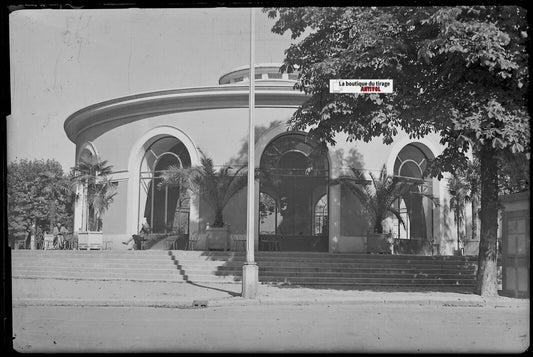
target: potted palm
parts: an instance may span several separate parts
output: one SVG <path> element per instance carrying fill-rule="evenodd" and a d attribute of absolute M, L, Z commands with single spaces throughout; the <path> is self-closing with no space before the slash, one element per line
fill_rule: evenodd
<path fill-rule="evenodd" d="M 161 175 L 161 186 L 170 185 L 176 185 L 180 187 L 180 191 L 189 189 L 202 197 L 213 210 L 214 214 L 214 219 L 212 223 L 207 225 L 206 231 L 207 241 L 207 249 L 220 249 L 229 250 L 230 246 L 230 237 L 229 226 L 224 223 L 223 210 L 229 202 L 231 198 L 247 185 L 246 167 L 244 166 L 234 170 L 231 166 L 224 167 L 216 171 L 212 159 L 207 157 L 202 152 L 201 165 L 196 167 L 186 168 L 171 165 Z"/>
<path fill-rule="evenodd" d="M 103 243 L 103 217 L 105 212 L 113 201 L 116 194 L 116 184 L 111 181 L 110 175 L 112 171 L 112 166 L 108 165 L 107 160 L 102 160 L 96 155 L 82 157 L 73 169 L 72 183 L 83 188 L 83 195 L 84 201 L 82 207 L 82 226 L 78 233 L 78 247 L 87 249 L 96 248 L 101 248 Z M 81 199 L 78 195 L 75 199 Z"/>
<path fill-rule="evenodd" d="M 461 242 L 464 244 L 464 236 L 461 227 L 465 225 L 465 212 L 466 204 L 471 201 L 470 194 L 469 195 L 470 190 L 469 183 L 456 175 L 453 175 L 448 181 L 448 192 L 450 196 L 449 205 L 449 209 L 453 212 L 454 220 L 456 225 L 457 243 L 457 248 L 455 252 L 456 255 L 462 255 Z M 466 226 L 464 228 L 466 232 Z"/>
<path fill-rule="evenodd" d="M 384 165 L 378 177 L 369 172 L 370 179 L 367 179 L 362 172 L 354 168 L 350 168 L 353 175 L 349 177 L 343 177 L 335 181 L 342 184 L 350 190 L 360 201 L 370 221 L 371 226 L 371 230 L 367 236 L 367 253 L 385 253 L 389 251 L 388 243 L 386 239 L 386 231 L 384 234 L 384 222 L 388 217 L 393 216 L 405 227 L 405 223 L 394 203 L 411 192 L 419 184 L 405 181 L 399 178 L 388 175 Z M 428 198 L 435 204 L 437 204 L 435 199 L 431 194 L 419 193 L 423 196 Z"/>

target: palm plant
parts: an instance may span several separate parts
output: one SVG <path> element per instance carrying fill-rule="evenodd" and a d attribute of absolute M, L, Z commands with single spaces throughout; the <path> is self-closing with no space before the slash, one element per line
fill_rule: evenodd
<path fill-rule="evenodd" d="M 470 190 L 470 197 L 472 213 L 472 233 L 471 240 L 477 240 L 477 223 L 480 198 L 480 189 L 481 185 L 480 178 L 480 162 L 478 159 L 474 158 L 473 162 L 469 162 L 466 171 L 465 176 L 465 180 L 468 182 Z"/>
<path fill-rule="evenodd" d="M 461 241 L 461 228 L 465 223 L 465 208 L 467 203 L 471 201 L 470 193 L 471 189 L 469 183 L 462 177 L 458 175 L 453 175 L 448 181 L 448 191 L 450 195 L 450 199 L 449 204 L 450 209 L 454 214 L 454 220 L 456 225 L 457 233 L 457 249 L 460 249 L 459 244 L 460 239 Z"/>
<path fill-rule="evenodd" d="M 108 164 L 108 160 L 102 160 L 96 155 L 82 157 L 73 169 L 73 175 L 72 180 L 73 184 L 83 186 L 85 196 L 87 199 L 85 209 L 89 212 L 85 214 L 85 224 L 87 228 L 92 231 L 97 231 L 102 229 L 102 218 L 105 212 L 113 201 L 116 194 L 116 184 L 114 184 L 109 176 L 112 172 L 112 166 Z"/>
<path fill-rule="evenodd" d="M 380 172 L 379 177 L 369 172 L 370 180 L 366 179 L 361 171 L 354 168 L 350 168 L 353 175 L 349 177 L 345 177 L 335 180 L 346 186 L 360 201 L 369 216 L 374 233 L 383 234 L 383 229 L 382 222 L 392 214 L 405 228 L 405 224 L 398 209 L 394 206 L 395 202 L 412 192 L 420 183 L 407 182 L 397 177 L 388 176 L 385 164 Z M 416 193 L 430 199 L 434 204 L 438 204 L 436 200 L 432 195 L 421 192 Z"/>
<path fill-rule="evenodd" d="M 212 159 L 207 157 L 202 153 L 201 162 L 200 166 L 188 168 L 184 168 L 173 165 L 171 165 L 161 173 L 161 182 L 157 187 L 171 186 L 175 186 L 179 187 L 180 195 L 185 194 L 189 189 L 204 198 L 210 207 L 214 210 L 215 216 L 212 227 L 224 227 L 223 210 L 229 202 L 231 198 L 247 185 L 246 167 L 243 166 L 235 170 L 229 165 L 217 171 L 214 166 Z"/>

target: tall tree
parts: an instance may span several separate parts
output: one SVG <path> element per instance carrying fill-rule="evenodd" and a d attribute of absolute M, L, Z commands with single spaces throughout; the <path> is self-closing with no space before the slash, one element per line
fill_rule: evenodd
<path fill-rule="evenodd" d="M 68 229 L 72 229 L 72 206 L 73 198 L 68 176 L 64 174 L 61 164 L 54 160 L 31 160 L 22 159 L 11 162 L 7 167 L 8 219 L 8 233 L 10 240 L 23 238 L 26 234 L 27 230 L 34 222 L 43 231 L 50 231 L 52 226 L 60 220 Z"/>
<path fill-rule="evenodd" d="M 346 132 L 349 140 L 368 140 L 381 136 L 386 144 L 390 144 L 401 128 L 415 139 L 434 131 L 440 135 L 441 141 L 446 147 L 432 165 L 431 174 L 441 178 L 444 171 L 454 172 L 467 164 L 466 153 L 471 150 L 480 161 L 481 181 L 481 234 L 476 293 L 486 296 L 497 295 L 496 243 L 498 199 L 498 155 L 504 152 L 530 152 L 530 126 L 527 105 L 528 71 L 528 29 L 525 9 L 514 6 L 467 6 L 463 7 L 415 7 L 299 8 L 269 8 L 264 10 L 275 22 L 272 31 L 281 34 L 290 31 L 293 39 L 303 37 L 287 49 L 282 71 L 298 71 L 297 87 L 311 96 L 296 112 L 290 122 L 296 129 L 309 129 L 310 134 L 333 144 L 335 132 Z M 366 79 L 394 79 L 394 94 L 333 94 L 329 92 L 329 80 L 341 78 Z"/>

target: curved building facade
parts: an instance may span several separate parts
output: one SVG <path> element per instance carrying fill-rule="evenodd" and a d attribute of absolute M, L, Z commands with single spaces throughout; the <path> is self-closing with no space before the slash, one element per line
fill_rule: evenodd
<path fill-rule="evenodd" d="M 201 197 L 191 194 L 181 197 L 176 189 L 157 187 L 161 172 L 171 165 L 188 167 L 200 164 L 201 153 L 205 153 L 218 167 L 246 165 L 247 158 L 249 75 L 248 67 L 240 67 L 220 77 L 218 85 L 151 92 L 113 99 L 86 107 L 70 115 L 64 123 L 66 134 L 76 145 L 76 160 L 85 155 L 97 155 L 113 166 L 114 172 L 112 176 L 118 187 L 117 195 L 104 217 L 104 239 L 113 242 L 114 249 L 126 249 L 120 242 L 137 233 L 141 220 L 145 217 L 155 233 L 179 232 L 199 236 L 198 249 L 206 249 L 205 235 L 206 227 L 214 219 L 214 213 Z M 259 240 L 269 236 L 283 237 L 281 250 L 344 252 L 363 252 L 370 225 L 358 200 L 340 185 L 333 185 L 332 180 L 349 172 L 350 167 L 377 174 L 385 164 L 389 174 L 411 179 L 420 179 L 428 159 L 436 157 L 443 149 L 436 134 L 412 141 L 406 134 L 399 134 L 391 145 L 384 145 L 379 137 L 370 142 L 348 142 L 343 134 L 338 134 L 336 145 L 327 147 L 307 139 L 304 132 L 289 131 L 286 122 L 306 98 L 305 94 L 293 89 L 295 79 L 292 74 L 279 74 L 279 64 L 256 65 L 255 84 L 256 121 L 255 164 L 270 175 L 257 179 L 255 184 L 256 206 L 255 248 L 260 248 Z M 446 180 L 439 181 L 434 179 L 426 182 L 424 189 L 438 198 L 441 206 L 435 207 L 415 193 L 397 203 L 407 224 L 405 228 L 393 220 L 390 228 L 398 238 L 434 241 L 441 254 L 451 253 L 455 243 L 453 220 L 447 211 Z M 246 189 L 232 198 L 224 212 L 224 218 L 234 236 L 246 234 Z M 75 212 L 75 229 L 82 228 L 82 200 L 78 200 Z"/>

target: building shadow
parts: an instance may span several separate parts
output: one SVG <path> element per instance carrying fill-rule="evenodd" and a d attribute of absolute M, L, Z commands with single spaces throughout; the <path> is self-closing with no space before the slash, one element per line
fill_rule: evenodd
<path fill-rule="evenodd" d="M 241 296 L 241 293 L 237 293 L 229 290 L 211 287 L 209 286 L 193 282 L 194 281 L 187 281 L 187 284 L 202 288 L 223 292 L 228 294 L 232 296 L 233 297 L 237 297 Z"/>

